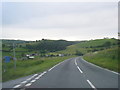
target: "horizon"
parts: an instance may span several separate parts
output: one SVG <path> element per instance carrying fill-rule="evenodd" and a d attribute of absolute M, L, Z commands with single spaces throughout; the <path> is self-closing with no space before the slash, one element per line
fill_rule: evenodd
<path fill-rule="evenodd" d="M 56 40 L 54 39 L 47 39 L 44 38 L 35 40 L 30 40 L 18 39 L 0 39 L 1 40 L 14 40 L 27 41 L 38 41 L 43 39 L 48 40 Z M 104 37 L 102 38 L 93 39 L 85 40 L 73 40 L 76 41 L 86 41 L 93 40 L 106 39 L 113 39 L 111 38 L 117 39 L 119 38 L 114 38 L 115 37 L 110 38 L 108 37 Z M 68 41 L 70 40 L 60 39 L 55 39 L 58 40 L 63 40 Z"/>

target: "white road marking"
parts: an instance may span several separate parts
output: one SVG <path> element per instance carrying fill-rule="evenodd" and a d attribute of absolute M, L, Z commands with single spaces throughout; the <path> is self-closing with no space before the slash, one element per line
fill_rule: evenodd
<path fill-rule="evenodd" d="M 40 77 L 44 74 L 41 74 L 37 77 Z"/>
<path fill-rule="evenodd" d="M 43 75 L 48 72 L 45 71 L 41 74 Z"/>
<path fill-rule="evenodd" d="M 82 73 L 84 72 L 77 66 L 78 70 Z"/>
<path fill-rule="evenodd" d="M 32 83 L 36 81 L 37 80 L 33 80 L 31 81 Z"/>
<path fill-rule="evenodd" d="M 77 67 L 77 63 L 75 58 L 75 64 Z"/>
<path fill-rule="evenodd" d="M 17 85 L 12 88 L 17 88 L 21 86 L 22 85 Z"/>
<path fill-rule="evenodd" d="M 27 81 L 31 80 L 33 78 L 28 78 Z"/>
<path fill-rule="evenodd" d="M 22 81 L 24 82 L 20 82 L 22 83 L 26 83 L 28 81 Z"/>
<path fill-rule="evenodd" d="M 87 81 L 91 87 L 95 90 L 97 90 L 93 84 L 88 80 Z"/>
<path fill-rule="evenodd" d="M 39 74 L 34 74 L 32 77 L 32 78 L 38 75 Z"/>
<path fill-rule="evenodd" d="M 57 66 L 54 66 L 47 71 L 50 71 Z"/>
<path fill-rule="evenodd" d="M 68 60 L 65 60 L 57 64 L 51 68 L 48 71 L 50 71 L 57 66 Z M 68 59 L 69 60 L 69 59 Z"/>
<path fill-rule="evenodd" d="M 27 87 L 31 85 L 33 83 L 29 83 L 24 86 L 28 86 Z"/>
<path fill-rule="evenodd" d="M 35 78 L 36 80 L 40 78 L 39 76 Z"/>

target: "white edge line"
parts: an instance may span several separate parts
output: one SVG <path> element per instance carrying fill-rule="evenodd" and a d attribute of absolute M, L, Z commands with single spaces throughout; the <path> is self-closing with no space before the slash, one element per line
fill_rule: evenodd
<path fill-rule="evenodd" d="M 24 86 L 29 86 L 33 83 L 29 83 Z"/>
<path fill-rule="evenodd" d="M 78 70 L 82 73 L 84 72 L 77 66 Z"/>
<path fill-rule="evenodd" d="M 17 85 L 12 88 L 17 88 L 21 86 L 22 85 Z"/>
<path fill-rule="evenodd" d="M 67 60 L 63 61 L 57 64 L 48 70 L 49 71 L 50 71 L 56 67 L 57 66 L 61 64 Z"/>
<path fill-rule="evenodd" d="M 40 78 L 39 76 L 35 78 L 36 80 Z"/>
<path fill-rule="evenodd" d="M 88 80 L 87 81 L 91 87 L 95 89 L 96 90 L 97 90 L 93 84 Z"/>
<path fill-rule="evenodd" d="M 27 81 L 31 80 L 33 78 L 28 78 Z"/>
<path fill-rule="evenodd" d="M 32 83 L 36 81 L 36 79 L 31 81 Z"/>
<path fill-rule="evenodd" d="M 24 82 L 20 82 L 22 83 L 26 83 L 28 81 L 22 81 Z"/>
<path fill-rule="evenodd" d="M 101 69 L 114 73 L 120 75 L 120 74 L 114 71 L 108 70 L 110 69 L 103 68 L 92 63 L 88 62 L 82 58 L 82 60 L 89 64 L 90 64 Z"/>

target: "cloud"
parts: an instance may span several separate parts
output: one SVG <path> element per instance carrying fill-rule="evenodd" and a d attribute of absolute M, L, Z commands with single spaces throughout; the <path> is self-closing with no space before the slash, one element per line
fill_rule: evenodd
<path fill-rule="evenodd" d="M 98 6 L 93 6 L 89 9 L 90 5 L 89 7 L 82 6 L 81 5 L 82 9 L 76 8 L 76 6 L 72 6 L 69 8 L 65 8 L 66 10 L 61 9 L 59 8 L 62 6 L 58 6 L 60 7 L 56 9 L 52 8 L 51 10 L 46 7 L 46 9 L 44 8 L 46 11 L 43 12 L 47 14 L 44 16 L 40 16 L 32 17 L 25 19 L 22 20 L 22 22 L 13 23 L 9 25 L 4 25 L 3 30 L 4 30 L 3 34 L 3 38 L 20 38 L 30 40 L 30 39 L 34 40 L 43 38 L 54 39 L 59 39 L 76 40 L 89 39 L 98 38 L 102 38 L 107 36 L 110 37 L 117 37 L 117 29 L 118 31 L 117 25 L 118 27 L 117 22 L 118 19 L 117 14 L 117 7 L 108 8 L 100 8 L 100 7 L 93 10 L 92 11 L 93 7 L 97 7 Z M 49 12 L 48 14 L 48 10 L 50 10 Z M 67 10 L 71 10 L 69 11 L 68 12 Z M 57 10 L 61 10 L 59 11 L 57 11 Z M 64 12 L 67 11 L 67 12 L 68 13 Z M 86 11 L 89 10 L 91 11 Z M 42 11 L 41 13 L 43 14 Z"/>

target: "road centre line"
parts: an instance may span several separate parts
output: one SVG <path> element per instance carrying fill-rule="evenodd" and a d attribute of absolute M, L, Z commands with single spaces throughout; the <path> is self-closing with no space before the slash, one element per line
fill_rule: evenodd
<path fill-rule="evenodd" d="M 77 66 L 78 70 L 82 73 L 84 72 L 78 67 L 80 66 Z"/>
<path fill-rule="evenodd" d="M 93 84 L 88 80 L 87 81 L 91 87 L 95 90 L 97 90 Z"/>
<path fill-rule="evenodd" d="M 75 58 L 75 64 L 77 67 L 77 63 Z"/>

